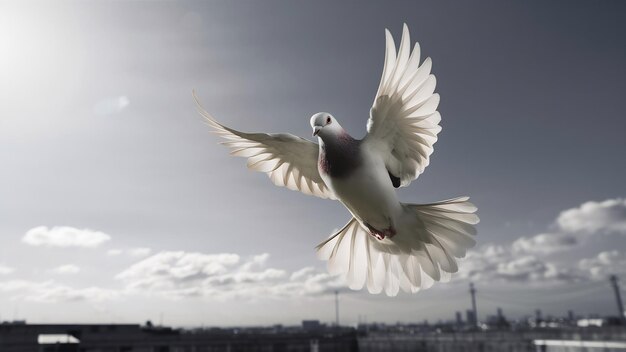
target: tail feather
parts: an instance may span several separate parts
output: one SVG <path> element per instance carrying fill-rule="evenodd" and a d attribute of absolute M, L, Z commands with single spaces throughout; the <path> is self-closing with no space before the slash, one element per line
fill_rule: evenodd
<path fill-rule="evenodd" d="M 440 258 L 439 263 L 440 266 L 443 271 L 451 273 L 458 271 L 458 266 L 456 260 L 451 252 L 452 251 L 447 250 L 440 240 L 433 236 L 433 245 L 431 248 L 431 252 L 435 252 L 436 257 Z"/>
<path fill-rule="evenodd" d="M 426 255 L 426 260 L 422 260 L 422 270 L 435 281 L 439 281 L 440 277 L 439 258 L 438 256 L 433 257 L 430 252 L 428 244 L 424 248 L 424 252 Z"/>
<path fill-rule="evenodd" d="M 383 281 L 385 276 L 385 272 L 384 268 L 382 264 L 382 260 L 380 252 L 374 247 L 374 243 L 368 237 L 370 236 L 361 236 L 365 238 L 367 255 L 367 264 L 368 268 L 367 287 L 369 292 L 372 293 L 377 294 L 381 292 L 383 288 Z"/>
<path fill-rule="evenodd" d="M 346 279 L 350 284 L 350 288 L 357 290 L 362 289 L 366 282 L 367 276 L 368 264 L 367 251 L 361 250 L 360 249 L 367 245 L 364 237 L 357 234 L 358 226 L 353 226 L 351 234 L 351 253 L 350 264 Z"/>
<path fill-rule="evenodd" d="M 328 269 L 331 274 L 343 274 L 350 288 L 357 290 L 366 286 L 370 293 L 379 293 L 383 291 L 390 296 L 395 296 L 401 289 L 406 292 L 415 292 L 430 287 L 436 281 L 448 281 L 453 273 L 458 271 L 457 258 L 464 257 L 467 250 L 475 245 L 476 230 L 474 226 L 479 220 L 475 213 L 476 209 L 467 196 L 429 204 L 404 204 L 407 220 L 394 237 L 379 240 L 370 235 L 368 230 L 354 217 L 342 228 L 316 247 L 319 259 L 328 260 Z"/>
<path fill-rule="evenodd" d="M 422 282 L 420 266 L 415 256 L 405 256 L 404 261 L 404 273 L 410 283 L 409 288 L 416 287 L 421 287 L 421 282 Z"/>

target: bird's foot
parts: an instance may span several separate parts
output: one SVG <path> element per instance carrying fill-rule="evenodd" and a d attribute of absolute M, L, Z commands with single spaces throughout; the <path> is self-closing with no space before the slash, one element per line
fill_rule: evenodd
<path fill-rule="evenodd" d="M 365 224 L 370 232 L 370 235 L 374 236 L 375 238 L 379 240 L 383 240 L 387 237 L 391 238 L 396 234 L 396 230 L 392 226 L 386 229 L 382 230 L 382 231 L 377 229 L 366 223 L 367 224 Z"/>

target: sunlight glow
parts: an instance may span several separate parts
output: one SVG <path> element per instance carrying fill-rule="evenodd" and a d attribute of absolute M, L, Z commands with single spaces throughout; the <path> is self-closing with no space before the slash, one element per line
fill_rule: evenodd
<path fill-rule="evenodd" d="M 80 79 L 81 55 L 75 39 L 78 34 L 71 31 L 64 14 L 51 8 L 50 11 L 36 11 L 34 4 L 2 3 L 0 9 L 0 94 L 2 98 L 0 128 L 7 134 L 21 134 L 26 131 L 45 130 L 45 125 L 50 119 L 51 113 L 69 105 L 78 88 Z"/>

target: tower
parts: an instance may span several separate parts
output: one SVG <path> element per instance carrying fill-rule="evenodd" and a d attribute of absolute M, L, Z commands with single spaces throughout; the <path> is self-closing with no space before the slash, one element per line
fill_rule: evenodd
<path fill-rule="evenodd" d="M 470 289 L 472 304 L 473 315 L 473 319 L 472 324 L 477 327 L 478 327 L 478 319 L 476 303 L 475 294 L 476 294 L 476 290 L 473 283 L 470 283 Z"/>
<path fill-rule="evenodd" d="M 617 306 L 619 313 L 619 318 L 622 323 L 626 323 L 626 319 L 624 315 L 624 309 L 621 297 L 621 294 L 618 282 L 618 279 L 616 275 L 610 275 L 610 280 L 614 290 Z"/>
<path fill-rule="evenodd" d="M 339 327 L 339 305 L 338 301 L 339 297 L 339 291 L 337 290 L 335 290 L 335 309 L 336 321 L 335 323 L 336 327 Z"/>

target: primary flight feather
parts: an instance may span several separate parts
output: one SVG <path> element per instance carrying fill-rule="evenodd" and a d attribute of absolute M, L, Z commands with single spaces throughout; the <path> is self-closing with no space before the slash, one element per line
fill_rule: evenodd
<path fill-rule="evenodd" d="M 232 149 L 231 154 L 248 158 L 248 168 L 267 173 L 274 184 L 323 198 L 335 199 L 341 202 L 353 216 L 346 225 L 316 247 L 319 257 L 328 261 L 328 271 L 333 274 L 342 274 L 351 289 L 362 289 L 365 285 L 370 293 L 384 292 L 393 297 L 402 289 L 407 292 L 415 292 L 431 286 L 434 281 L 446 281 L 458 268 L 456 258 L 464 257 L 467 250 L 475 245 L 476 208 L 466 196 L 430 204 L 407 204 L 399 202 L 394 188 L 407 186 L 422 173 L 427 166 L 440 130 L 440 115 L 437 111 L 440 96 L 435 93 L 436 79 L 431 73 L 431 61 L 429 57 L 420 64 L 420 49 L 417 42 L 412 50 L 408 28 L 404 25 L 398 53 L 392 35 L 386 29 L 386 49 L 383 73 L 367 123 L 367 136 L 360 141 L 351 137 L 331 114 L 323 112 L 312 115 L 310 123 L 319 144 L 288 134 L 245 133 L 229 128 L 218 122 L 201 107 L 195 94 L 194 98 L 200 113 L 217 133 L 225 139 L 223 143 Z"/>

